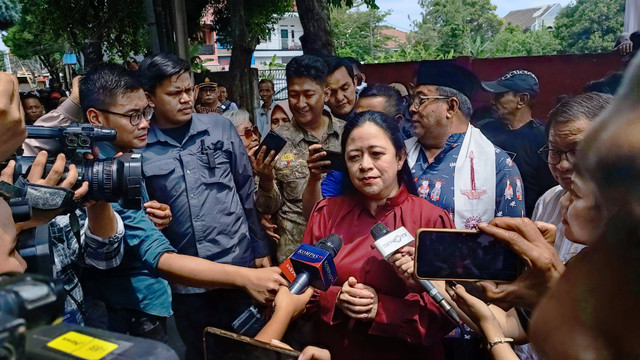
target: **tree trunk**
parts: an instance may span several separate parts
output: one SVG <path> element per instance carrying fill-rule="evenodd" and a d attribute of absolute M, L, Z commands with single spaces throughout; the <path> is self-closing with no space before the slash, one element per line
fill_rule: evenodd
<path fill-rule="evenodd" d="M 299 17 L 304 31 L 304 39 L 301 43 L 305 54 L 320 56 L 327 55 L 334 55 L 334 49 L 329 14 L 325 0 L 296 0 Z"/>
<path fill-rule="evenodd" d="M 90 70 L 94 66 L 103 62 L 102 42 L 96 40 L 90 39 L 86 39 L 84 45 L 82 48 L 82 52 L 84 57 L 84 71 Z"/>
<path fill-rule="evenodd" d="M 245 3 L 244 0 L 234 0 L 228 2 L 231 16 L 232 32 L 232 41 L 233 45 L 229 73 L 230 71 L 230 86 L 228 89 L 230 93 L 230 98 L 235 98 L 239 107 L 249 111 L 250 115 L 254 113 L 254 102 L 257 94 L 255 80 L 252 75 L 251 62 L 252 55 L 258 42 L 254 39 L 249 39 L 244 10 Z"/>

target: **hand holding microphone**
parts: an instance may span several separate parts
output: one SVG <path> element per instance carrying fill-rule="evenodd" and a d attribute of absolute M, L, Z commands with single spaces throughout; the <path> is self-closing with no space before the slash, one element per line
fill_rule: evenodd
<path fill-rule="evenodd" d="M 393 264 L 395 268 L 398 273 L 406 282 L 414 284 L 415 282 L 413 277 L 415 250 L 415 248 L 411 246 L 404 246 L 392 255 L 389 257 L 388 261 Z"/>
<path fill-rule="evenodd" d="M 391 232 L 387 226 L 381 223 L 376 223 L 370 231 L 372 236 L 376 240 L 374 244 L 377 249 L 387 261 L 402 248 L 405 247 L 415 240 L 405 228 L 401 227 Z M 429 280 L 419 280 L 418 282 L 422 285 L 434 302 L 435 302 L 457 323 L 461 323 L 460 319 L 455 311 Z M 408 259 L 397 259 L 396 262 L 401 262 L 401 267 L 407 275 L 402 278 L 406 278 L 408 274 L 413 274 L 412 265 L 407 265 L 414 262 L 412 257 L 402 256 Z M 401 252 L 409 254 L 411 250 L 406 249 Z M 407 270 L 410 266 L 412 270 Z"/>
<path fill-rule="evenodd" d="M 337 234 L 331 234 L 317 242 L 315 246 L 306 244 L 301 244 L 298 248 L 287 260 L 280 268 L 285 275 L 292 282 L 289 288 L 290 294 L 297 295 L 304 293 L 309 286 L 325 291 L 334 283 L 337 278 L 337 272 L 333 260 L 342 246 L 342 239 Z M 232 326 L 237 333 L 249 336 L 255 336 L 262 327 L 264 321 L 260 310 L 256 306 L 252 306 L 246 310 L 233 322 Z"/>

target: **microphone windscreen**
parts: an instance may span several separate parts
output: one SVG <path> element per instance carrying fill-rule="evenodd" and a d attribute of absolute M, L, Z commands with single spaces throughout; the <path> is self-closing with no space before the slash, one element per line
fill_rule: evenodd
<path fill-rule="evenodd" d="M 337 254 L 342 246 L 343 242 L 342 238 L 338 235 L 333 233 L 322 239 L 315 244 L 316 247 L 324 250 L 330 253 L 334 259 Z"/>
<path fill-rule="evenodd" d="M 390 229 L 385 225 L 382 223 L 378 222 L 371 228 L 370 232 L 375 241 L 390 233 Z"/>

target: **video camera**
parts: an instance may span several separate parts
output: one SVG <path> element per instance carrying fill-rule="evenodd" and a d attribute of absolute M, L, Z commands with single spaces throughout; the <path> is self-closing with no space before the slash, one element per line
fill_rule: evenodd
<path fill-rule="evenodd" d="M 49 139 L 58 141 L 59 148 L 49 154 L 45 170 L 45 175 L 50 171 L 58 154 L 63 153 L 67 159 L 67 163 L 64 178 L 70 164 L 74 164 L 78 171 L 78 179 L 75 186 L 79 187 L 83 181 L 89 181 L 89 190 L 87 198 L 93 200 L 119 203 L 123 208 L 132 209 L 141 209 L 142 163 L 141 155 L 128 153 L 116 158 L 109 158 L 89 160 L 84 158 L 84 154 L 91 151 L 96 142 L 104 141 L 113 142 L 116 138 L 116 130 L 85 124 L 76 124 L 66 127 L 27 126 L 28 138 L 37 139 Z M 16 166 L 14 172 L 14 181 L 27 175 L 35 159 L 33 156 L 15 155 Z M 5 161 L 0 168 L 7 166 Z"/>

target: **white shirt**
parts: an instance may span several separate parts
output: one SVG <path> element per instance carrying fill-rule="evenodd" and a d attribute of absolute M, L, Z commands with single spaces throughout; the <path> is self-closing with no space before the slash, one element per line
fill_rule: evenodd
<path fill-rule="evenodd" d="M 540 197 L 536 203 L 531 219 L 534 221 L 540 221 L 550 223 L 557 227 L 555 244 L 554 248 L 564 264 L 583 249 L 585 245 L 574 243 L 565 237 L 565 229 L 562 223 L 563 215 L 560 203 L 560 198 L 564 195 L 565 191 L 559 184 L 546 192 Z"/>

